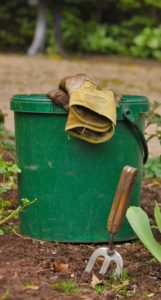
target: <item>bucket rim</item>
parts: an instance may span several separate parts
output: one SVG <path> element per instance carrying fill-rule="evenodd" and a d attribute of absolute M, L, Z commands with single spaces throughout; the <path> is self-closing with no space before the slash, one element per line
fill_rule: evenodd
<path fill-rule="evenodd" d="M 66 115 L 69 113 L 61 107 L 58 106 L 54 104 L 47 94 L 17 94 L 12 97 L 10 104 L 10 109 L 16 112 L 37 113 L 44 113 L 61 114 Z M 121 115 L 124 108 L 131 108 L 131 110 L 136 111 L 134 110 L 141 112 L 147 112 L 149 108 L 149 102 L 147 97 L 146 96 L 138 95 L 123 95 L 122 94 L 120 103 L 118 104 L 117 111 L 118 115 Z"/>

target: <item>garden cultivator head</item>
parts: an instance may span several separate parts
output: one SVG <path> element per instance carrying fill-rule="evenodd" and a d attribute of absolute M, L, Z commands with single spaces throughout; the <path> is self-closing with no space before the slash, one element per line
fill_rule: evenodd
<path fill-rule="evenodd" d="M 108 248 L 106 247 L 101 247 L 94 251 L 90 258 L 90 259 L 85 270 L 85 272 L 91 273 L 89 272 L 91 272 L 98 257 L 104 257 L 104 259 L 103 263 L 99 272 L 101 274 L 105 274 L 109 266 L 112 261 L 116 263 L 116 267 L 114 271 L 114 276 L 117 277 L 120 275 L 123 267 L 123 260 L 121 256 L 118 252 L 114 251 L 110 252 L 112 251 Z"/>
<path fill-rule="evenodd" d="M 98 257 L 103 257 L 104 259 L 103 263 L 99 272 L 101 274 L 105 274 L 110 264 L 113 260 L 116 264 L 116 267 L 114 271 L 114 276 L 117 277 L 121 274 L 123 266 L 123 260 L 120 254 L 113 250 L 113 240 L 114 236 L 119 230 L 125 218 L 126 213 L 128 206 L 128 201 L 130 197 L 136 178 L 137 173 L 137 169 L 126 165 L 123 169 L 116 192 L 108 220 L 107 229 L 110 233 L 109 247 L 101 247 L 94 251 L 90 258 L 86 268 L 84 272 L 91 272 Z"/>

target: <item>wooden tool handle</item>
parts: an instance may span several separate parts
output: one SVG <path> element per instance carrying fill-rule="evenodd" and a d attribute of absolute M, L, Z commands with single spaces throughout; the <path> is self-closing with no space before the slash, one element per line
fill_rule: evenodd
<path fill-rule="evenodd" d="M 114 199 L 111 209 L 110 214 L 108 219 L 107 228 L 109 232 L 114 234 L 117 233 L 121 226 L 125 218 L 126 213 L 128 206 L 129 199 L 132 191 L 132 189 L 136 180 L 137 173 L 137 169 L 129 166 L 125 166 L 123 169 L 118 185 Z"/>

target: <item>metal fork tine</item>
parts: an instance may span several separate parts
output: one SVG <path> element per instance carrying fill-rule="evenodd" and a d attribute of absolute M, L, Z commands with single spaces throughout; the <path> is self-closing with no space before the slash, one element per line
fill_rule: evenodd
<path fill-rule="evenodd" d="M 109 250 L 110 249 L 106 248 L 107 249 L 107 253 L 104 261 L 99 273 L 101 274 L 105 274 L 107 270 L 109 265 L 112 261 L 116 263 L 116 267 L 114 272 L 114 276 L 117 277 L 121 274 L 123 266 L 123 260 L 121 256 L 118 252 L 114 251 L 113 250 L 113 254 L 110 256 L 108 255 L 109 251 Z"/>
<path fill-rule="evenodd" d="M 123 265 L 123 260 L 121 256 L 118 252 L 114 253 L 117 255 L 117 259 L 116 268 L 114 274 L 115 277 L 119 277 L 122 271 Z"/>
<path fill-rule="evenodd" d="M 99 272 L 101 274 L 105 274 L 109 266 L 110 262 L 109 258 L 107 257 L 105 257 L 104 261 Z"/>
<path fill-rule="evenodd" d="M 90 272 L 92 271 L 92 267 L 93 268 L 97 258 L 101 256 L 104 257 L 107 255 L 107 248 L 105 247 L 101 247 L 103 248 L 99 248 L 94 251 L 90 258 L 86 267 L 85 272 L 91 273 Z"/>

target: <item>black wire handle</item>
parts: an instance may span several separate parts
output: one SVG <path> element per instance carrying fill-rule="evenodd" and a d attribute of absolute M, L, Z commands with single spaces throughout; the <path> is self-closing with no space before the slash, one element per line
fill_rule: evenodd
<path fill-rule="evenodd" d="M 124 110 L 123 116 L 125 120 L 126 120 L 128 125 L 134 134 L 138 142 L 141 149 L 141 150 L 143 157 L 143 163 L 144 165 L 147 161 L 149 153 L 147 143 L 146 141 L 143 133 L 139 128 L 135 122 L 135 121 L 132 115 L 130 110 L 129 109 L 125 111 Z"/>

